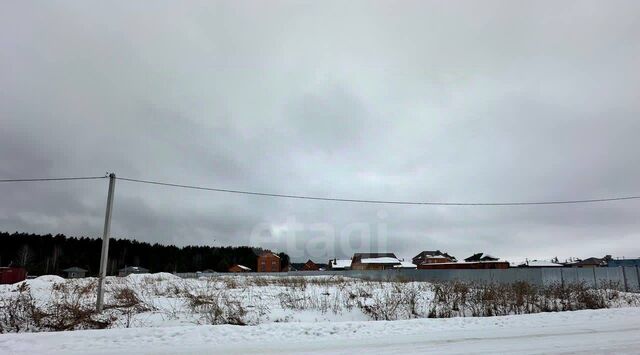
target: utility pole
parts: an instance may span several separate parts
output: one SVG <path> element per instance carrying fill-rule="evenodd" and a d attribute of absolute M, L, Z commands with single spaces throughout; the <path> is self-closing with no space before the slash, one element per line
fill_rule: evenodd
<path fill-rule="evenodd" d="M 99 276 L 97 290 L 97 294 L 96 311 L 101 312 L 103 308 L 104 285 L 104 281 L 106 274 L 108 257 L 109 239 L 112 211 L 116 175 L 113 173 L 109 173 L 109 184 L 105 217 L 100 264 Z"/>

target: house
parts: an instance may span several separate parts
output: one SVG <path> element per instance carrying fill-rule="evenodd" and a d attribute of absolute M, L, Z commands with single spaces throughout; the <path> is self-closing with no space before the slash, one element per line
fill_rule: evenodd
<path fill-rule="evenodd" d="M 526 260 L 526 261 L 516 266 L 519 267 L 535 268 L 548 267 L 563 267 L 564 265 L 560 263 L 554 261 L 540 260 Z"/>
<path fill-rule="evenodd" d="M 509 261 L 501 261 L 497 258 L 483 253 L 477 253 L 463 260 L 464 262 L 431 263 L 425 263 L 418 265 L 418 269 L 506 269 L 510 267 Z"/>
<path fill-rule="evenodd" d="M 352 259 L 351 266 L 351 270 L 378 270 L 393 269 L 397 265 L 401 265 L 401 261 L 392 253 L 355 253 Z"/>
<path fill-rule="evenodd" d="M 119 270 L 118 275 L 119 277 L 127 276 L 131 274 L 140 274 L 149 273 L 149 270 L 143 267 L 137 266 L 127 266 Z"/>
<path fill-rule="evenodd" d="M 327 268 L 329 270 L 347 270 L 351 268 L 351 264 L 352 260 L 350 259 L 334 259 L 328 261 Z"/>
<path fill-rule="evenodd" d="M 77 267 L 72 267 L 62 270 L 62 271 L 67 274 L 67 278 L 84 278 L 87 271 L 87 270 Z"/>
<path fill-rule="evenodd" d="M 232 273 L 251 272 L 252 270 L 248 267 L 239 264 L 235 264 L 229 268 L 228 271 Z"/>
<path fill-rule="evenodd" d="M 8 266 L 10 267 L 0 267 L 0 284 L 11 284 L 25 280 L 27 277 L 27 272 L 25 268 L 19 267 L 14 267 Z"/>
<path fill-rule="evenodd" d="M 311 260 L 309 259 L 302 267 L 302 271 L 317 271 L 321 268 Z"/>
<path fill-rule="evenodd" d="M 280 258 L 279 256 L 269 251 L 259 254 L 257 261 L 257 272 L 281 272 Z"/>
<path fill-rule="evenodd" d="M 419 265 L 425 263 L 438 263 L 453 262 L 457 262 L 457 259 L 447 253 L 444 253 L 439 250 L 433 251 L 423 251 L 412 259 L 412 264 Z"/>
<path fill-rule="evenodd" d="M 302 263 L 290 263 L 289 268 L 285 268 L 284 272 L 285 271 L 322 271 L 328 268 L 327 264 L 317 263 L 316 263 L 311 260 L 306 261 L 308 262 Z"/>
<path fill-rule="evenodd" d="M 480 262 L 493 261 L 497 261 L 500 259 L 498 258 L 481 252 L 479 253 L 473 254 L 473 255 L 465 259 L 464 258 L 465 262 Z"/>
<path fill-rule="evenodd" d="M 285 268 L 286 270 L 284 271 L 303 271 L 303 270 L 305 263 L 290 263 L 289 268 Z"/>

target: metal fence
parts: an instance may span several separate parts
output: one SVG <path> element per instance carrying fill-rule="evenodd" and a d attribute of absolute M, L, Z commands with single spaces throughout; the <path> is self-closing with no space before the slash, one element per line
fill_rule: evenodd
<path fill-rule="evenodd" d="M 255 273 L 217 274 L 218 275 L 258 276 L 310 276 L 331 275 L 357 278 L 375 281 L 451 281 L 456 280 L 469 282 L 504 283 L 512 283 L 518 281 L 525 281 L 535 285 L 544 286 L 555 284 L 568 284 L 582 282 L 596 288 L 604 288 L 617 287 L 622 290 L 633 292 L 640 292 L 640 268 L 636 267 L 569 268 L 565 267 L 492 269 L 476 270 L 412 270 L 408 269 L 390 270 L 376 270 L 366 271 L 356 270 L 334 271 L 302 271 L 271 273 Z M 203 276 L 211 276 L 215 274 L 191 273 L 178 273 L 177 276 L 188 278 Z"/>

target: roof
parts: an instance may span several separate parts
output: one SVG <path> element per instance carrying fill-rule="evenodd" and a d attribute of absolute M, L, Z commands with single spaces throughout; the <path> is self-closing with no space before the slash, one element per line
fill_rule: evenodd
<path fill-rule="evenodd" d="M 352 260 L 350 259 L 333 259 L 329 261 L 329 266 L 333 269 L 347 268 L 351 267 Z"/>
<path fill-rule="evenodd" d="M 448 253 L 442 252 L 439 250 L 432 251 L 426 250 L 428 251 L 423 251 L 414 257 L 413 259 L 419 258 L 434 257 L 440 256 L 448 258 L 452 260 L 458 260 L 453 256 L 449 255 Z"/>
<path fill-rule="evenodd" d="M 401 264 L 401 263 L 397 258 L 393 257 L 374 257 L 372 258 L 364 258 L 360 260 L 361 263 L 366 264 Z"/>
<path fill-rule="evenodd" d="M 358 262 L 362 259 L 388 257 L 397 259 L 394 253 L 355 253 L 352 259 L 352 261 L 354 261 Z"/>
<path fill-rule="evenodd" d="M 310 260 L 304 263 L 290 263 L 289 266 L 290 266 L 296 271 L 303 271 L 305 265 L 309 265 L 309 261 L 319 269 L 328 267 L 327 266 L 327 264 L 317 263 L 314 262 Z"/>
<path fill-rule="evenodd" d="M 62 270 L 64 272 L 85 272 L 89 271 L 78 267 L 72 267 Z"/>
<path fill-rule="evenodd" d="M 500 259 L 498 258 L 481 252 L 479 253 L 473 254 L 473 255 L 465 259 L 464 258 L 465 262 L 470 262 L 489 261 L 497 261 Z"/>
<path fill-rule="evenodd" d="M 402 260 L 400 265 L 396 265 L 394 266 L 395 268 L 410 269 L 416 269 L 417 267 L 418 266 L 414 264 L 411 262 L 403 261 Z"/>
<path fill-rule="evenodd" d="M 233 264 L 229 269 L 236 267 L 238 267 L 243 270 L 247 271 L 251 271 L 251 269 L 243 265 L 237 264 Z M 202 272 L 206 272 L 208 271 L 204 271 Z M 212 269 L 211 271 L 213 271 Z"/>
<path fill-rule="evenodd" d="M 260 257 L 270 255 L 272 255 L 278 258 L 281 258 L 278 255 L 270 251 L 264 251 L 266 252 L 262 252 L 259 256 Z"/>

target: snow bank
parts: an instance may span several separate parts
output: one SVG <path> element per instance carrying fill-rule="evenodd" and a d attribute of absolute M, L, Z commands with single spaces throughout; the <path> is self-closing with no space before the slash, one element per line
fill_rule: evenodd
<path fill-rule="evenodd" d="M 51 288 L 54 284 L 63 283 L 67 280 L 59 276 L 53 275 L 44 275 L 38 277 L 34 279 L 29 279 L 13 285 L 15 286 L 19 285 L 23 283 L 27 285 L 34 290 Z"/>
<path fill-rule="evenodd" d="M 59 276 L 53 275 L 44 275 L 36 278 L 33 280 L 36 280 L 40 282 L 49 283 L 56 283 L 65 282 L 65 279 Z"/>

